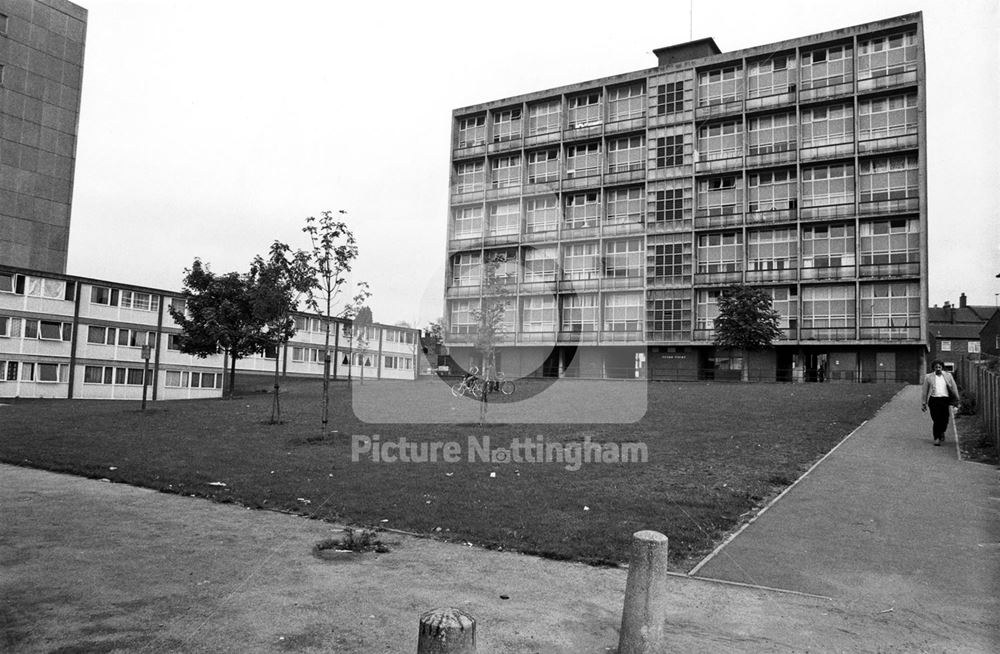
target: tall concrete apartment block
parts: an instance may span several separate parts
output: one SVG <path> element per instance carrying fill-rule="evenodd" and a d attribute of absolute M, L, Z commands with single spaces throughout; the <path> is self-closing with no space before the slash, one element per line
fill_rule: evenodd
<path fill-rule="evenodd" d="M 450 213 L 446 284 L 447 339 L 458 362 L 467 365 L 473 358 L 476 327 L 473 312 L 483 297 L 484 266 L 503 254 L 499 273 L 509 297 L 498 365 L 506 375 L 527 375 L 685 379 L 738 377 L 744 365 L 755 378 L 796 381 L 918 379 L 926 344 L 927 268 L 926 105 L 922 15 L 917 13 L 734 52 L 721 52 L 711 38 L 657 50 L 658 67 L 457 109 L 453 112 Z M 781 316 L 783 336 L 772 350 L 744 357 L 713 347 L 718 295 L 733 282 L 765 288 Z"/>
<path fill-rule="evenodd" d="M 86 10 L 65 0 L 0 0 L 0 264 L 64 274 L 66 268 L 87 15 Z"/>

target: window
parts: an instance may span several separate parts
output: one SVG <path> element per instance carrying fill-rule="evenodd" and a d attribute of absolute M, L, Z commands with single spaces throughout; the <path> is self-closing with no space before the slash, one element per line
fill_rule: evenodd
<path fill-rule="evenodd" d="M 601 93 L 596 91 L 588 94 L 572 97 L 568 99 L 568 121 L 570 129 L 592 126 L 601 124 Z"/>
<path fill-rule="evenodd" d="M 15 361 L 9 361 L 7 363 L 4 377 L 6 381 L 17 381 L 18 377 L 19 369 L 19 362 Z"/>
<path fill-rule="evenodd" d="M 560 169 L 559 155 L 558 150 L 545 150 L 532 152 L 528 154 L 528 184 L 550 182 L 554 182 L 559 179 Z"/>
<path fill-rule="evenodd" d="M 701 331 L 709 331 L 714 330 L 714 319 L 719 315 L 718 298 L 723 292 L 719 290 L 700 290 L 696 292 L 695 325 L 695 329 Z"/>
<path fill-rule="evenodd" d="M 727 121 L 727 122 L 705 125 L 699 128 L 698 138 L 699 160 L 713 160 L 743 156 L 743 129 L 741 121 Z"/>
<path fill-rule="evenodd" d="M 802 230 L 802 268 L 851 267 L 855 265 L 855 234 L 853 225 L 849 224 L 842 225 L 804 226 Z"/>
<path fill-rule="evenodd" d="M 521 331 L 526 332 L 551 332 L 555 330 L 555 298 L 551 296 L 533 296 L 522 298 L 521 310 Z"/>
<path fill-rule="evenodd" d="M 610 241 L 605 244 L 604 275 L 610 278 L 641 277 L 643 273 L 644 255 L 642 242 L 639 238 L 620 241 Z"/>
<path fill-rule="evenodd" d="M 662 238 L 667 242 L 651 242 L 647 248 L 647 273 L 650 283 L 684 283 L 691 274 L 692 262 L 692 248 L 688 235 L 665 235 L 656 238 Z"/>
<path fill-rule="evenodd" d="M 855 287 L 851 285 L 839 285 L 835 286 L 803 286 L 801 290 L 802 296 L 802 322 L 804 328 L 853 328 L 855 324 Z"/>
<path fill-rule="evenodd" d="M 951 352 L 952 348 L 951 341 L 949 340 L 943 340 L 938 342 L 940 346 L 939 350 L 943 352 Z"/>
<path fill-rule="evenodd" d="M 475 332 L 475 321 L 472 315 L 473 309 L 478 309 L 479 305 L 478 300 L 460 300 L 458 301 L 452 301 L 450 305 L 450 333 L 455 334 L 465 334 Z"/>
<path fill-rule="evenodd" d="M 180 340 L 181 334 L 169 334 L 167 340 L 167 346 L 168 350 L 176 351 L 180 351 Z"/>
<path fill-rule="evenodd" d="M 920 259 L 919 234 L 919 222 L 915 219 L 896 219 L 887 221 L 863 222 L 860 226 L 860 253 L 862 265 L 917 263 Z"/>
<path fill-rule="evenodd" d="M 0 13 L 0 35 L 7 35 L 8 31 L 8 25 L 9 19 L 6 14 Z"/>
<path fill-rule="evenodd" d="M 566 177 L 582 177 L 590 175 L 597 175 L 600 171 L 600 144 L 596 142 L 582 145 L 567 146 L 566 150 L 567 162 Z"/>
<path fill-rule="evenodd" d="M 560 99 L 532 105 L 528 106 L 528 134 L 530 135 L 550 133 L 559 131 L 561 127 L 561 113 L 562 109 Z"/>
<path fill-rule="evenodd" d="M 630 293 L 626 294 L 612 294 L 604 296 L 604 315 L 603 330 L 617 332 L 637 332 L 642 330 L 642 323 L 644 308 L 643 295 L 639 293 Z"/>
<path fill-rule="evenodd" d="M 717 273 L 738 272 L 742 270 L 743 248 L 743 241 L 742 234 L 738 232 L 699 234 L 697 249 L 697 273 Z"/>
<path fill-rule="evenodd" d="M 412 359 L 408 357 L 396 356 L 384 356 L 384 368 L 391 369 L 408 370 L 412 369 Z"/>
<path fill-rule="evenodd" d="M 686 340 L 690 335 L 692 316 L 691 299 L 686 291 L 651 291 L 649 297 L 646 308 L 647 331 L 656 333 L 647 335 L 662 340 Z"/>
<path fill-rule="evenodd" d="M 644 218 L 644 205 L 643 190 L 640 186 L 622 189 L 614 189 L 607 191 L 607 224 L 642 223 Z"/>
<path fill-rule="evenodd" d="M 465 206 L 463 207 L 457 207 L 453 210 L 454 220 L 454 229 L 453 236 L 457 238 L 482 236 L 483 226 L 483 208 L 480 206 Z"/>
<path fill-rule="evenodd" d="M 786 55 L 774 55 L 765 60 L 751 63 L 748 68 L 747 77 L 748 97 L 759 97 L 785 93 L 794 87 L 795 78 L 794 73 L 796 63 L 793 56 Z"/>
<path fill-rule="evenodd" d="M 646 99 L 644 83 L 640 82 L 626 86 L 614 88 L 609 91 L 609 122 L 625 120 L 642 117 L 645 113 Z"/>
<path fill-rule="evenodd" d="M 739 213 L 742 211 L 743 197 L 743 182 L 741 177 L 733 175 L 708 179 L 698 180 L 698 211 L 700 215 L 723 215 Z"/>
<path fill-rule="evenodd" d="M 510 235 L 514 235 L 518 234 L 520 226 L 520 213 L 519 202 L 515 200 L 511 202 L 503 202 L 490 205 L 487 232 L 489 236 Z"/>
<path fill-rule="evenodd" d="M 488 274 L 489 267 L 493 269 L 493 274 L 497 283 L 504 284 L 511 284 L 515 283 L 518 277 L 518 257 L 515 249 L 506 250 L 486 251 L 484 259 L 484 275 Z"/>
<path fill-rule="evenodd" d="M 458 120 L 458 136 L 457 147 L 468 147 L 486 144 L 485 115 L 461 118 Z"/>
<path fill-rule="evenodd" d="M 683 135 L 677 134 L 657 138 L 655 142 L 656 152 L 655 164 L 657 168 L 662 168 L 682 165 L 684 162 L 684 148 Z"/>
<path fill-rule="evenodd" d="M 536 198 L 530 198 L 525 201 L 526 211 L 525 227 L 528 233 L 552 231 L 557 229 L 559 217 L 559 208 L 557 199 L 554 195 Z"/>
<path fill-rule="evenodd" d="M 802 206 L 807 207 L 853 203 L 855 190 L 853 165 L 849 164 L 833 164 L 829 165 L 802 169 Z"/>
<path fill-rule="evenodd" d="M 917 94 L 909 94 L 872 99 L 863 99 L 859 101 L 858 114 L 858 135 L 861 140 L 890 137 L 908 134 L 915 134 L 917 130 Z"/>
<path fill-rule="evenodd" d="M 751 173 L 748 180 L 748 207 L 750 212 L 755 212 L 790 209 L 796 207 L 796 196 L 797 188 L 794 170 L 779 170 L 755 173 Z"/>
<path fill-rule="evenodd" d="M 11 334 L 11 324 L 15 321 L 8 317 L 0 316 L 0 337 L 9 337 Z"/>
<path fill-rule="evenodd" d="M 64 382 L 68 381 L 68 365 L 64 364 L 46 363 L 36 363 L 37 378 L 37 382 L 54 383 Z"/>
<path fill-rule="evenodd" d="M 557 252 L 555 246 L 545 248 L 526 248 L 524 252 L 524 282 L 534 282 L 555 281 L 557 274 Z"/>
<path fill-rule="evenodd" d="M 85 366 L 84 375 L 84 383 L 94 384 L 98 384 L 102 383 L 103 377 L 103 368 L 99 366 Z M 169 387 L 169 372 L 168 375 L 168 385 Z"/>
<path fill-rule="evenodd" d="M 25 320 L 25 336 L 31 338 L 38 338 L 43 340 L 70 341 L 72 336 L 72 324 L 52 321 Z"/>
<path fill-rule="evenodd" d="M 590 332 L 597 331 L 598 319 L 598 296 L 594 294 L 574 295 L 565 295 L 561 297 L 562 310 L 561 315 L 561 330 L 571 332 Z"/>
<path fill-rule="evenodd" d="M 598 243 L 576 243 L 563 246 L 563 279 L 574 280 L 599 279 L 600 273 Z"/>
<path fill-rule="evenodd" d="M 967 345 L 968 345 L 968 354 L 980 354 L 981 350 L 980 343 L 976 341 L 969 341 Z"/>
<path fill-rule="evenodd" d="M 463 193 L 479 191 L 484 189 L 485 184 L 484 169 L 484 165 L 482 161 L 475 161 L 456 164 L 456 193 Z"/>
<path fill-rule="evenodd" d="M 120 306 L 124 308 L 130 308 L 145 311 L 155 311 L 159 309 L 159 297 L 151 294 L 125 290 L 120 293 Z"/>
<path fill-rule="evenodd" d="M 772 308 L 779 313 L 779 327 L 784 330 L 795 329 L 798 325 L 798 292 L 796 287 L 786 287 L 772 286 L 762 288 L 772 297 Z M 785 335 L 790 338 L 795 338 L 794 333 Z"/>
<path fill-rule="evenodd" d="M 493 113 L 493 141 L 498 142 L 520 138 L 522 133 L 521 108 L 511 108 L 513 109 L 504 110 Z"/>
<path fill-rule="evenodd" d="M 452 286 L 478 286 L 481 280 L 482 260 L 479 253 L 461 253 L 453 256 L 452 271 Z"/>
<path fill-rule="evenodd" d="M 597 227 L 601 209 L 599 195 L 597 191 L 579 193 L 566 196 L 566 204 L 564 218 L 564 227 L 571 229 Z"/>
<path fill-rule="evenodd" d="M 743 72 L 741 66 L 737 65 L 699 73 L 699 106 L 703 106 L 730 102 L 742 99 L 743 95 Z"/>
<path fill-rule="evenodd" d="M 519 155 L 513 155 L 511 156 L 504 156 L 495 158 L 491 160 L 492 179 L 492 188 L 501 188 L 521 185 L 521 160 Z"/>
<path fill-rule="evenodd" d="M 900 282 L 898 283 L 870 284 L 860 286 L 861 299 L 859 307 L 861 316 L 862 337 L 903 337 L 910 336 L 908 328 L 920 328 L 920 301 L 919 284 L 915 282 Z M 867 328 L 878 328 L 872 332 L 867 332 Z"/>
<path fill-rule="evenodd" d="M 749 119 L 747 138 L 748 154 L 753 155 L 766 154 L 794 150 L 796 146 L 796 123 L 794 114 L 787 113 L 755 117 Z"/>
<path fill-rule="evenodd" d="M 858 79 L 866 79 L 896 74 L 908 71 L 915 71 L 917 67 L 917 49 L 915 32 L 883 36 L 859 42 L 858 49 Z"/>
<path fill-rule="evenodd" d="M 660 223 L 674 221 L 680 221 L 690 216 L 692 200 L 691 187 L 671 188 L 650 192 L 652 221 Z"/>
<path fill-rule="evenodd" d="M 92 286 L 91 291 L 91 303 L 113 306 L 118 306 L 119 296 L 119 290 L 100 286 Z"/>
<path fill-rule="evenodd" d="M 657 114 L 661 115 L 677 113 L 683 111 L 684 107 L 684 96 L 685 86 L 683 81 L 668 82 L 657 87 L 657 99 L 656 104 Z"/>
<path fill-rule="evenodd" d="M 853 81 L 852 55 L 852 47 L 848 45 L 837 45 L 802 54 L 802 60 L 800 74 L 800 84 L 803 89 L 808 89 L 844 83 Z"/>
<path fill-rule="evenodd" d="M 877 159 L 863 160 L 859 163 L 859 181 L 860 187 L 859 198 L 860 202 L 869 202 L 904 199 L 917 197 L 919 189 L 919 169 L 916 154 Z"/>
<path fill-rule="evenodd" d="M 23 294 L 25 293 L 25 278 L 23 275 L 19 275 L 12 273 L 0 273 L 0 292 Z"/>
<path fill-rule="evenodd" d="M 91 344 L 109 344 L 109 330 L 110 332 L 110 344 L 114 344 L 115 340 L 115 328 L 108 328 L 100 326 L 95 326 L 91 325 L 88 328 L 87 342 Z"/>
<path fill-rule="evenodd" d="M 854 125 L 853 116 L 853 106 L 846 104 L 839 105 L 807 108 L 801 111 L 801 129 L 802 147 L 811 147 L 844 143 L 850 142 L 853 138 Z"/>
<path fill-rule="evenodd" d="M 205 388 L 212 389 L 221 388 L 221 381 L 222 375 L 217 373 L 206 373 L 190 372 L 190 388 Z"/>
<path fill-rule="evenodd" d="M 749 231 L 747 238 L 747 271 L 772 271 L 791 270 L 797 267 L 798 237 L 796 228 L 784 228 L 771 230 Z"/>
<path fill-rule="evenodd" d="M 26 294 L 30 296 L 54 299 L 67 299 L 66 283 L 64 281 L 35 277 L 28 277 Z"/>
<path fill-rule="evenodd" d="M 186 300 L 183 298 L 170 298 L 170 304 L 171 308 L 179 314 L 183 315 L 186 311 Z"/>
<path fill-rule="evenodd" d="M 645 140 L 643 136 L 632 136 L 613 140 L 608 142 L 608 171 L 611 173 L 641 170 L 645 168 L 646 157 Z"/>

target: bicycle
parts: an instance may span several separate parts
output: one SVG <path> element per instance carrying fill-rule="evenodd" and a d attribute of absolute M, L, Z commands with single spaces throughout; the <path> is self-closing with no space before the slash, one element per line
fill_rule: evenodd
<path fill-rule="evenodd" d="M 478 377 L 478 368 L 473 366 L 461 381 L 457 382 L 451 387 L 451 391 L 454 397 L 460 397 L 467 394 L 476 399 L 481 398 L 485 388 L 484 380 Z"/>

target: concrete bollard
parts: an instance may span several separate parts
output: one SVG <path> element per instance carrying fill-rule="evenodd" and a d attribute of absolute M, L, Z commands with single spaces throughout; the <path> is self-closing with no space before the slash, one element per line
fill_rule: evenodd
<path fill-rule="evenodd" d="M 620 634 L 618 654 L 660 654 L 665 648 L 664 630 L 667 605 L 667 569 L 668 537 L 656 531 L 639 531 L 633 535 Z"/>
<path fill-rule="evenodd" d="M 475 628 L 476 624 L 475 619 L 463 611 L 453 608 L 437 608 L 426 612 L 420 616 L 417 654 L 475 654 L 476 650 Z"/>

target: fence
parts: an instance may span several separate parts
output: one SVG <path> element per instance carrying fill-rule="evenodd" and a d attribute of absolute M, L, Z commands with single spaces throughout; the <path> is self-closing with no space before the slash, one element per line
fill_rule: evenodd
<path fill-rule="evenodd" d="M 997 371 L 996 358 L 991 363 L 987 360 L 971 360 L 964 358 L 958 364 L 955 369 L 958 385 L 976 398 L 976 411 L 980 416 L 988 434 L 994 441 L 996 449 L 1000 453 L 1000 375 Z"/>

